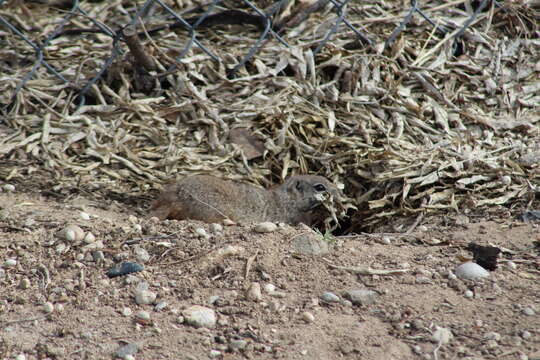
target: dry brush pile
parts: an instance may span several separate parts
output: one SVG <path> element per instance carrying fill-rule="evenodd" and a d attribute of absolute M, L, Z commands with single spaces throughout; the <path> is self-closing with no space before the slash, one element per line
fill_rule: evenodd
<path fill-rule="evenodd" d="M 51 173 L 55 190 L 74 186 L 97 195 L 115 192 L 141 196 L 171 177 L 194 173 L 211 173 L 268 186 L 293 173 L 318 173 L 345 185 L 345 191 L 359 211 L 353 214 L 350 230 L 357 231 L 397 215 L 498 205 L 529 207 L 540 187 L 540 52 L 538 3 L 523 1 L 490 2 L 460 34 L 474 9 L 475 1 L 425 1 L 421 10 L 449 31 L 442 33 L 417 13 L 392 42 L 385 43 L 407 14 L 409 4 L 402 1 L 351 2 L 342 8 L 344 18 L 372 40 L 372 45 L 356 39 L 354 32 L 341 22 L 319 52 L 315 51 L 339 18 L 331 2 L 303 20 L 281 28 L 279 32 L 289 47 L 270 37 L 262 43 L 253 57 L 232 78 L 229 71 L 240 62 L 262 34 L 257 24 L 209 25 L 198 30 L 196 40 L 218 58 L 218 62 L 191 41 L 191 34 L 183 28 L 150 31 L 172 21 L 158 6 L 139 26 L 144 53 L 154 70 L 145 73 L 137 70 L 137 58 L 122 41 L 120 47 L 123 51 L 85 96 L 85 104 L 79 107 L 79 92 L 111 56 L 114 39 L 100 32 L 77 33 L 77 29 L 96 29 L 93 18 L 115 31 L 127 25 L 137 10 L 135 2 L 117 1 L 80 4 L 87 14 L 72 16 L 63 29 L 74 30 L 53 38 L 42 55 L 68 80 L 65 84 L 41 66 L 18 93 L 17 87 L 36 62 L 36 54 L 26 41 L 6 28 L 0 28 L 0 103 L 5 105 L 0 130 L 0 179 L 22 183 L 37 170 Z M 0 15 L 38 43 L 52 33 L 70 9 L 57 5 L 11 1 L 0 7 Z M 177 14 L 196 14 L 197 4 L 171 0 L 166 2 Z M 281 16 L 300 12 L 314 2 L 291 1 Z M 219 3 L 214 12 L 246 6 L 240 1 Z M 272 4 L 256 3 L 261 9 Z M 175 58 L 186 49 L 181 61 Z"/>

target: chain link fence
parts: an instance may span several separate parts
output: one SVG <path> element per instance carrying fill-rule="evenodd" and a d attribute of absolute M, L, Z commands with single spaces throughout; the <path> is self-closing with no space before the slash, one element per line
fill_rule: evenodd
<path fill-rule="evenodd" d="M 50 2 L 45 1 L 41 6 L 55 6 L 65 13 L 60 23 L 53 23 L 45 38 L 39 39 L 32 36 L 30 29 L 21 26 L 21 21 L 5 11 L 0 17 L 0 23 L 5 32 L 0 36 L 3 46 L 9 46 L 11 36 L 21 38 L 33 49 L 33 65 L 30 71 L 18 80 L 18 84 L 12 96 L 12 101 L 29 80 L 36 77 L 38 68 L 45 67 L 50 74 L 65 84 L 69 84 L 71 80 L 63 75 L 66 70 L 50 64 L 46 57 L 47 50 L 56 39 L 67 36 L 83 40 L 90 34 L 100 34 L 113 40 L 109 57 L 102 60 L 102 65 L 88 82 L 76 86 L 78 94 L 78 106 L 85 105 L 88 90 L 104 77 L 116 60 L 125 53 L 125 43 L 134 55 L 138 73 L 149 73 L 156 68 L 146 55 L 140 39 L 162 36 L 164 32 L 180 29 L 188 34 L 186 42 L 178 45 L 179 53 L 174 60 L 179 63 L 192 49 L 197 48 L 217 63 L 227 61 L 201 43 L 200 38 L 206 36 L 205 29 L 220 25 L 253 26 L 258 32 L 257 40 L 246 49 L 243 57 L 236 64 L 227 64 L 229 78 L 235 78 L 240 68 L 257 56 L 258 50 L 270 41 L 275 41 L 284 47 L 290 47 L 283 35 L 317 12 L 326 18 L 332 19 L 325 34 L 314 45 L 313 54 L 317 54 L 330 43 L 338 32 L 348 32 L 352 37 L 348 49 L 369 48 L 382 43 L 384 48 L 392 47 L 400 35 L 411 23 L 413 15 L 417 14 L 436 32 L 443 36 L 452 36 L 456 56 L 461 52 L 463 36 L 466 30 L 488 5 L 500 7 L 499 3 L 486 0 L 480 1 L 469 12 L 469 18 L 461 27 L 430 17 L 420 2 L 412 0 L 408 9 L 404 9 L 401 21 L 386 39 L 381 41 L 376 34 L 369 34 L 355 19 L 366 14 L 368 6 L 355 4 L 351 12 L 350 0 L 321 0 L 302 2 L 282 0 L 264 5 L 245 0 L 231 2 L 216 0 L 206 4 L 180 9 L 177 2 L 175 7 L 161 0 L 147 0 L 138 9 L 136 5 L 125 10 L 130 20 L 118 28 L 100 20 L 84 9 L 89 5 L 78 1 Z M 88 28 L 79 27 L 81 17 L 89 24 Z M 177 66 L 172 63 L 164 73 L 174 72 Z M 454 5 L 448 4 L 437 7 L 451 9 Z M 454 6 L 462 6 L 465 1 L 457 1 Z M 10 110 L 9 104 L 3 104 L 4 110 Z M 6 6 L 5 0 L 1 0 L 0 7 Z M 373 19 L 377 21 L 388 21 L 389 19 Z M 66 62 L 65 66 L 75 65 Z"/>

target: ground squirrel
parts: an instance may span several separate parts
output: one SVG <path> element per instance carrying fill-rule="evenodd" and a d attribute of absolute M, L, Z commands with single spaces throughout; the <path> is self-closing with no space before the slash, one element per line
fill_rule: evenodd
<path fill-rule="evenodd" d="M 167 187 L 150 208 L 150 215 L 162 219 L 172 219 L 181 220 L 185 219 L 200 220 L 206 222 L 219 222 L 226 218 L 238 222 L 246 223 L 267 221 L 294 224 L 303 223 L 310 225 L 320 219 L 320 206 L 328 195 L 338 195 L 337 187 L 323 177 L 312 175 L 300 175 L 287 178 L 283 184 L 273 188 L 265 189 L 250 185 L 205 175 L 196 175 L 187 177 L 178 182 Z"/>

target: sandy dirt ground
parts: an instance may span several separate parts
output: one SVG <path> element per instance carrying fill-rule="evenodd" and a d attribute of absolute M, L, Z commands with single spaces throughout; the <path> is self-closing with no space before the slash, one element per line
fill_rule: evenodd
<path fill-rule="evenodd" d="M 337 237 L 326 236 L 319 244 L 320 255 L 309 255 L 298 247 L 298 239 L 317 236 L 309 228 L 284 225 L 269 233 L 256 233 L 253 225 L 217 226 L 197 222 L 157 221 L 145 218 L 142 213 L 113 202 L 100 202 L 80 196 L 59 201 L 40 192 L 0 192 L 0 359 L 110 359 L 119 356 L 128 359 L 409 359 L 540 359 L 540 292 L 539 231 L 537 225 L 523 223 L 513 218 L 481 218 L 456 214 L 423 220 L 410 234 L 371 234 Z M 498 268 L 485 278 L 477 280 L 462 280 L 452 275 L 455 268 L 472 254 L 465 249 L 470 242 L 502 247 Z M 107 270 L 126 260 L 144 265 L 143 271 L 112 278 L 106 275 Z M 196 327 L 189 313 L 195 305 L 203 306 L 207 326 Z M 73 232 L 62 238 L 62 231 L 69 224 L 76 224 L 85 232 L 83 241 Z M 369 296 L 358 299 L 345 294 L 352 290 L 369 290 Z M 370 270 L 403 270 L 395 273 L 376 275 L 364 274 Z M 135 294 L 148 296 L 138 304 Z"/>

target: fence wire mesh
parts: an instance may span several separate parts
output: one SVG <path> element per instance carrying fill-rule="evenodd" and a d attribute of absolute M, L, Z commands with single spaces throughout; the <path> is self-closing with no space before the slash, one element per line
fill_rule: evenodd
<path fill-rule="evenodd" d="M 32 48 L 34 57 L 32 69 L 20 79 L 9 103 L 4 105 L 4 110 L 8 109 L 20 91 L 30 79 L 34 78 L 38 69 L 43 66 L 53 77 L 78 89 L 78 106 L 86 104 L 85 96 L 91 87 L 103 78 L 115 60 L 126 52 L 125 45 L 130 45 L 124 32 L 126 28 L 144 29 L 134 38 L 131 30 L 132 53 L 137 54 L 135 61 L 142 61 L 138 71 L 148 72 L 155 69 L 150 65 L 152 61 L 146 58 L 143 52 L 132 52 L 138 46 L 138 37 L 160 37 L 165 32 L 180 29 L 187 33 L 184 42 L 176 45 L 181 50 L 164 73 L 175 71 L 177 64 L 191 52 L 201 51 L 217 63 L 222 62 L 229 67 L 228 76 L 234 79 L 240 68 L 255 57 L 258 51 L 266 42 L 275 40 L 285 47 L 289 46 L 282 36 L 287 30 L 300 24 L 313 13 L 322 12 L 328 28 L 323 35 L 313 41 L 314 55 L 318 54 L 339 32 L 346 33 L 350 40 L 347 48 L 372 47 L 378 39 L 373 39 L 376 35 L 367 33 L 356 21 L 347 18 L 352 10 L 346 11 L 350 1 L 320 0 L 302 3 L 291 0 L 282 0 L 264 5 L 244 0 L 233 2 L 215 0 L 207 4 L 183 8 L 178 2 L 174 3 L 176 9 L 162 0 L 147 0 L 139 7 L 137 2 L 132 2 L 132 7 L 125 8 L 124 22 L 103 20 L 84 10 L 85 4 L 76 0 L 59 2 L 40 0 L 43 6 L 56 7 L 65 14 L 61 20 L 51 23 L 45 34 L 38 34 L 45 39 L 33 38 L 31 27 L 7 13 L 0 16 L 0 23 L 7 32 L 24 40 Z M 85 41 L 91 34 L 101 34 L 111 39 L 110 57 L 101 60 L 101 67 L 87 83 L 75 85 L 72 79 L 63 75 L 68 72 L 67 68 L 76 64 L 65 63 L 59 70 L 49 63 L 44 54 L 54 41 L 66 37 L 75 40 Z M 257 29 L 259 36 L 252 44 L 242 44 L 242 37 L 238 38 L 238 47 L 247 47 L 244 56 L 236 63 L 232 63 L 210 49 L 198 40 L 206 35 L 202 30 L 213 26 L 234 24 L 244 26 L 250 25 Z M 443 36 L 451 35 L 457 56 L 460 51 L 460 42 L 466 29 L 473 23 L 478 14 L 489 4 L 501 8 L 499 2 L 486 0 L 479 1 L 462 26 L 445 23 L 429 16 L 417 1 L 412 0 L 409 9 L 404 9 L 403 19 L 383 43 L 385 47 L 391 46 L 411 22 L 414 14 L 419 14 L 424 22 Z M 354 4 L 352 11 L 368 18 L 369 5 Z M 92 27 L 79 27 L 83 19 Z M 9 46 L 9 40 L 4 33 L 4 46 Z M 462 5 L 466 1 L 457 1 L 454 6 Z M 440 7 L 451 8 L 452 4 Z M 7 1 L 1 0 L 0 7 Z M 423 27 L 416 22 L 414 26 Z"/>

